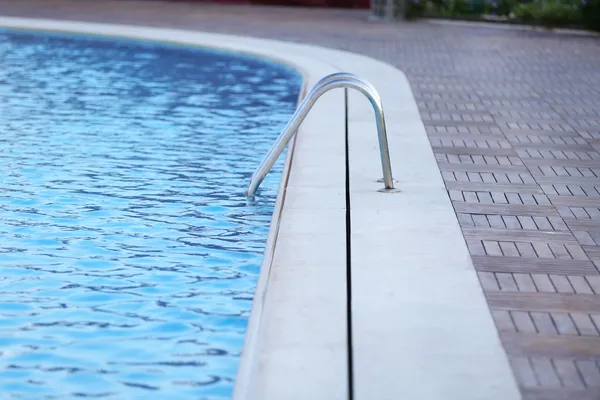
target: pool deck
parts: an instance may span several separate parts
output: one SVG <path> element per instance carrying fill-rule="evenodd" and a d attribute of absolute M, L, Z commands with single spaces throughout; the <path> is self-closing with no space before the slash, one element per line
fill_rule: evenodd
<path fill-rule="evenodd" d="M 232 7 L 129 1 L 67 0 L 0 0 L 0 15 L 105 22 L 218 32 L 306 43 L 363 54 L 395 66 L 407 75 L 432 147 L 506 353 L 525 399 L 567 399 L 590 400 L 600 398 L 600 185 L 600 39 L 520 30 L 418 23 L 380 24 L 368 23 L 364 12 L 337 10 Z M 406 284 L 405 291 L 420 290 L 434 296 L 439 279 L 432 275 L 429 281 Z M 357 234 L 362 223 L 378 224 L 374 214 L 358 222 Z M 445 361 L 442 356 L 434 363 L 414 367 L 434 369 Z M 352 259 L 368 265 L 372 252 Z M 402 239 L 391 239 L 386 245 L 403 247 Z M 389 103 L 388 117 L 402 112 Z M 433 332 L 436 328 L 436 320 L 426 321 Z M 355 311 L 367 315 L 373 307 Z M 417 244 L 427 250 L 427 241 Z M 394 216 L 383 214 L 383 221 Z M 352 202 L 359 208 L 361 199 Z M 434 263 L 444 259 L 432 257 Z M 467 329 L 478 329 L 475 323 Z M 368 210 L 368 198 L 363 205 Z"/>

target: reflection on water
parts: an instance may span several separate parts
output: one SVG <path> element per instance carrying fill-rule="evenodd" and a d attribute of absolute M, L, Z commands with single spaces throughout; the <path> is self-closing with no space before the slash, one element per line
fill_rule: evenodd
<path fill-rule="evenodd" d="M 252 171 L 293 111 L 301 78 L 289 69 L 248 57 L 123 41 L 1 31 L 0 44 L 0 397 L 20 399 L 57 399 L 81 397 L 120 399 L 224 399 L 230 396 L 277 189 L 281 162 L 263 185 L 260 200 L 248 205 L 243 193 Z"/>

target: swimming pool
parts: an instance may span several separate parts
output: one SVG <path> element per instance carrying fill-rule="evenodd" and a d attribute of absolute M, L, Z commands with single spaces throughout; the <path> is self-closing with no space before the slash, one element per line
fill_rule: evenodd
<path fill-rule="evenodd" d="M 0 274 L 0 394 L 27 399 L 83 397 L 176 399 L 181 398 L 224 399 L 230 396 L 281 171 L 281 164 L 266 178 L 259 199 L 249 204 L 244 195 L 251 172 L 294 110 L 302 79 L 296 72 L 273 63 L 241 55 L 132 41 L 0 30 Z"/>

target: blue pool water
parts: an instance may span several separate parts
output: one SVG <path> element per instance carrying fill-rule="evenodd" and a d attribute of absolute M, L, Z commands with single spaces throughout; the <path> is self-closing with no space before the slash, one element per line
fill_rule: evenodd
<path fill-rule="evenodd" d="M 263 185 L 258 201 L 249 204 L 244 195 L 251 173 L 294 110 L 300 86 L 300 75 L 279 65 L 246 56 L 154 44 L 52 34 L 0 31 L 0 399 L 60 399 L 81 397 L 119 399 L 225 399 L 230 397 L 277 190 L 281 161 Z"/>

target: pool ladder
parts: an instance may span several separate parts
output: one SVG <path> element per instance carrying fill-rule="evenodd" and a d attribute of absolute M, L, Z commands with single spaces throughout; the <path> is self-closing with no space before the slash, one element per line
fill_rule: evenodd
<path fill-rule="evenodd" d="M 340 72 L 328 75 L 315 84 L 311 90 L 301 103 L 252 176 L 247 193 L 248 197 L 253 197 L 257 189 L 301 124 L 318 99 L 325 93 L 336 88 L 354 89 L 366 96 L 372 105 L 375 114 L 383 174 L 383 181 L 385 190 L 394 190 L 394 181 L 392 176 L 386 128 L 382 104 L 378 92 L 369 82 L 353 74 Z"/>

